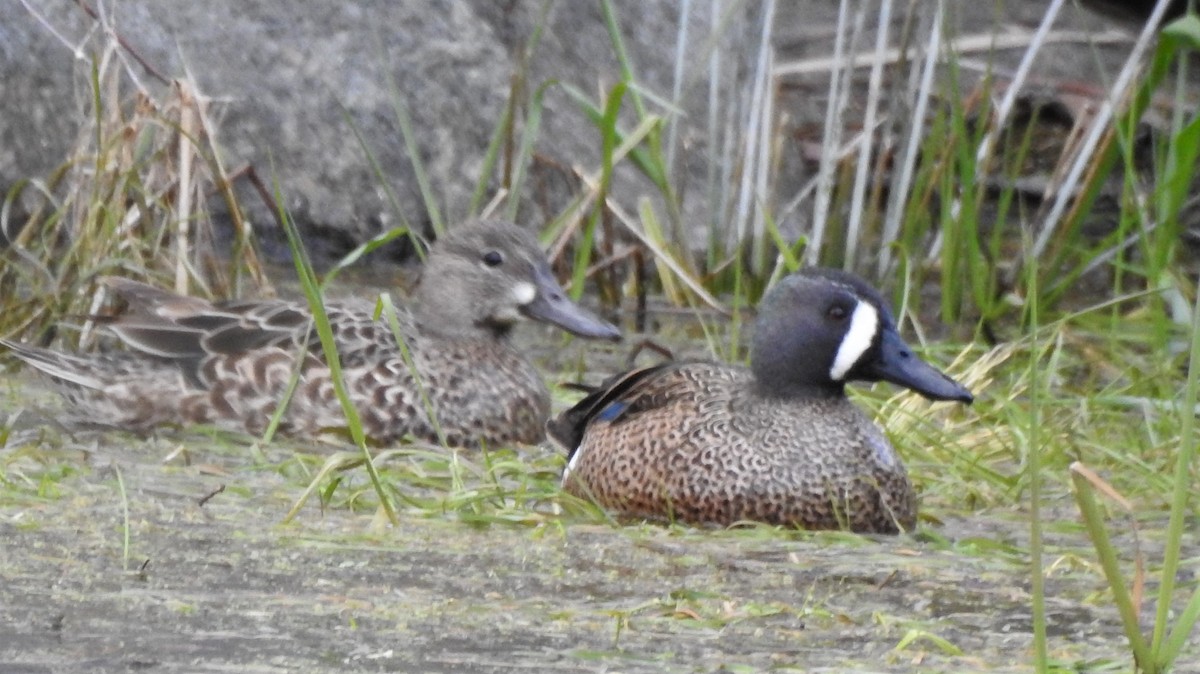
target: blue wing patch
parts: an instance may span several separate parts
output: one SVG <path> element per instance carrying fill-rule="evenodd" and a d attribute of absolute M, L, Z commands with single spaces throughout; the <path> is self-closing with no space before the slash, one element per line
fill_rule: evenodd
<path fill-rule="evenodd" d="M 597 419 L 606 422 L 612 422 L 618 419 L 629 407 L 628 403 L 622 401 L 618 401 L 611 404 L 594 417 Z"/>

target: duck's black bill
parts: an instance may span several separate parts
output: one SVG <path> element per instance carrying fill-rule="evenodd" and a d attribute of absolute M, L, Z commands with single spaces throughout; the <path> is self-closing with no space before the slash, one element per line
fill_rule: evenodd
<path fill-rule="evenodd" d="M 551 273 L 548 268 L 538 268 L 535 273 L 537 293 L 533 301 L 523 307 L 523 313 L 529 318 L 553 324 L 575 335 L 583 337 L 613 340 L 618 340 L 622 337 L 619 329 L 571 301 Z"/>
<path fill-rule="evenodd" d="M 878 357 L 866 365 L 862 374 L 864 379 L 887 381 L 910 389 L 931 400 L 948 401 L 957 401 L 969 404 L 974 401 L 972 393 L 963 386 L 940 371 L 919 358 L 895 331 L 888 330 L 881 336 L 880 351 Z"/>

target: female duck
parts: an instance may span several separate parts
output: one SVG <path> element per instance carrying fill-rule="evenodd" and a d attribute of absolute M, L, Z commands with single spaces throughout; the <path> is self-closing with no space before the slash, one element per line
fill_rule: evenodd
<path fill-rule="evenodd" d="M 404 350 L 385 320 L 375 318 L 372 301 L 326 306 L 346 384 L 368 436 L 379 442 L 408 437 L 460 446 L 539 442 L 549 413 L 549 394 L 538 373 L 506 340 L 513 325 L 523 317 L 553 324 L 580 336 L 619 339 L 618 330 L 569 301 L 551 273 L 543 253 L 532 235 L 507 222 L 487 221 L 453 229 L 432 246 L 410 308 L 399 315 Z M 128 279 L 110 278 L 103 281 L 129 303 L 128 312 L 112 320 L 110 327 L 132 350 L 98 355 L 66 354 L 4 341 L 14 354 L 51 377 L 84 419 L 93 423 L 140 430 L 166 423 L 200 423 L 261 433 L 280 404 L 287 404 L 280 430 L 306 436 L 346 425 L 307 304 L 287 301 L 234 301 L 215 303 L 170 293 Z M 289 401 L 283 400 L 298 360 L 300 380 Z"/>

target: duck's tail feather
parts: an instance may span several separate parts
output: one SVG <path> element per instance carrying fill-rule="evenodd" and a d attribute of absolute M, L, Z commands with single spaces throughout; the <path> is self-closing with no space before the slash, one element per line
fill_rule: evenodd
<path fill-rule="evenodd" d="M 29 365 L 57 380 L 74 384 L 80 387 L 99 390 L 104 388 L 111 382 L 104 378 L 92 359 L 30 346 L 7 339 L 0 339 L 0 344 L 7 348 L 14 355 Z"/>

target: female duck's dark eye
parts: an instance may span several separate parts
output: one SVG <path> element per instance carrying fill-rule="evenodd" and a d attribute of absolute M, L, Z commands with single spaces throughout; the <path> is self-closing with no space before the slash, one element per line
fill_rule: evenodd
<path fill-rule="evenodd" d="M 501 253 L 495 250 L 486 252 L 482 257 L 482 260 L 485 265 L 489 267 L 495 267 L 503 263 L 503 257 Z"/>
<path fill-rule="evenodd" d="M 827 311 L 827 316 L 830 320 L 837 321 L 844 320 L 848 314 L 847 310 L 843 307 L 839 305 L 832 305 Z"/>

